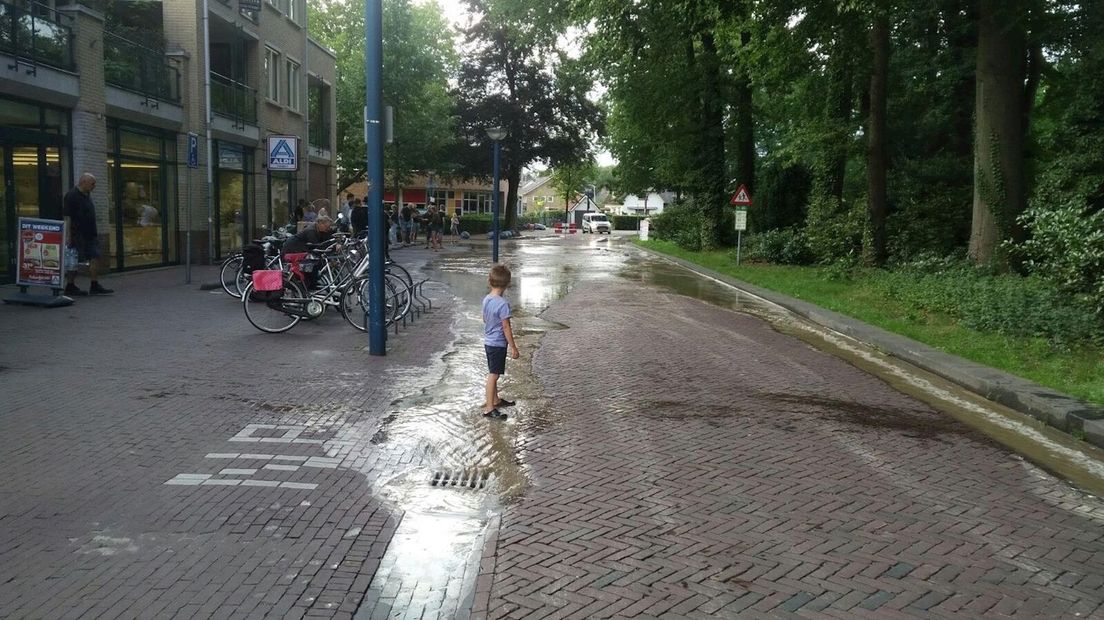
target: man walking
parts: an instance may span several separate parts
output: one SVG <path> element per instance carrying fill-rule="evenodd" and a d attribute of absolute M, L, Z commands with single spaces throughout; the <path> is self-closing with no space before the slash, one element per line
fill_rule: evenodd
<path fill-rule="evenodd" d="M 97 280 L 97 260 L 101 255 L 99 245 L 95 208 L 91 198 L 91 193 L 96 185 L 95 176 L 85 172 L 79 179 L 76 186 L 65 195 L 63 202 L 63 216 L 67 219 L 68 246 L 77 249 L 79 262 L 87 262 L 91 284 L 87 292 L 78 288 L 75 282 L 76 273 L 72 271 L 67 273 L 68 281 L 64 293 L 69 296 L 100 295 L 112 294 L 113 290 L 102 287 Z"/>

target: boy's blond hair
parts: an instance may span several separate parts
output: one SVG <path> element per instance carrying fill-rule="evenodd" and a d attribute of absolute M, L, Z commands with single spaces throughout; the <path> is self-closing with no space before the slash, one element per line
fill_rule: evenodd
<path fill-rule="evenodd" d="M 499 264 L 491 268 L 488 280 L 491 288 L 504 289 L 508 287 L 511 281 L 511 272 L 507 266 Z"/>

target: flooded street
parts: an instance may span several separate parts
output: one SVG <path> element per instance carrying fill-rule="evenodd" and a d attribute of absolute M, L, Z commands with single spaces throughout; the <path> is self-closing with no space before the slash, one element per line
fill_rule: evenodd
<path fill-rule="evenodd" d="M 126 274 L 112 284 L 120 293 L 47 312 L 5 306 L 0 311 L 0 376 L 6 395 L 0 438 L 0 617 L 196 617 L 472 618 L 572 617 L 946 616 L 1099 617 L 1104 603 L 1104 507 L 1098 497 L 1101 458 L 1083 446 L 844 336 L 800 320 L 777 306 L 639 251 L 621 237 L 545 234 L 502 244 L 503 259 L 514 271 L 508 297 L 522 359 L 508 362 L 500 393 L 517 404 L 504 422 L 480 415 L 485 373 L 481 315 L 490 247 L 482 240 L 437 254 L 411 247 L 395 254 L 425 285 L 434 307 L 389 333 L 387 357 L 368 356 L 366 337 L 332 313 L 282 334 L 262 334 L 245 320 L 239 300 L 187 285 L 172 271 Z"/>
<path fill-rule="evenodd" d="M 486 291 L 487 260 L 477 251 L 443 256 L 429 266 L 430 277 L 448 287 L 453 318 L 449 348 L 430 369 L 392 377 L 405 390 L 371 440 L 376 449 L 419 455 L 420 460 L 388 475 L 365 470 L 387 502 L 404 515 L 357 617 L 457 617 L 474 608 L 477 615 L 493 611 L 490 584 L 496 569 L 487 537 L 494 537 L 503 511 L 524 510 L 527 492 L 545 485 L 531 463 L 551 454 L 540 438 L 571 420 L 560 399 L 573 398 L 571 390 L 550 390 L 541 382 L 538 352 L 545 335 L 569 329 L 546 311 L 577 290 L 602 291 L 617 286 L 630 292 L 588 307 L 580 321 L 607 321 L 605 303 L 648 309 L 654 299 L 675 294 L 762 321 L 783 338 L 792 338 L 846 361 L 919 401 L 909 406 L 880 406 L 800 389 L 750 390 L 750 397 L 783 409 L 801 409 L 848 433 L 888 433 L 909 440 L 946 442 L 948 437 L 986 444 L 985 434 L 1010 445 L 1088 489 L 1099 489 L 1104 476 L 1102 461 L 1090 459 L 1067 437 L 1036 427 L 1022 417 L 858 343 L 799 318 L 773 304 L 635 250 L 621 239 L 543 237 L 504 245 L 503 261 L 512 267 L 514 280 L 509 290 L 522 360 L 510 363 L 501 388 L 505 397 L 519 401 L 506 423 L 487 421 L 479 415 L 484 371 L 479 304 Z M 1055 480 L 1017 455 L 1008 457 L 1039 484 L 1027 486 L 1037 498 L 1058 510 L 1077 503 L 1091 524 L 1104 525 L 1104 514 L 1098 501 L 1070 487 L 1055 495 Z M 617 358 L 618 370 L 652 378 L 661 393 L 666 379 L 645 365 L 637 366 L 622 338 L 603 339 L 599 328 L 593 338 L 573 340 L 570 346 L 603 351 L 607 357 Z M 640 399 L 636 413 L 640 425 L 683 419 L 688 413 L 675 398 Z M 896 472 L 889 481 L 908 486 L 922 482 L 857 442 L 839 444 L 863 466 Z M 714 405 L 699 414 L 711 425 L 737 423 L 751 412 L 739 407 L 727 416 Z M 785 432 L 800 432 L 805 421 L 788 416 L 789 421 L 772 423 Z M 743 347 L 740 331 L 723 331 L 716 336 L 731 339 L 731 347 Z M 550 592 L 543 605 L 564 606 L 568 602 Z M 612 406 L 617 390 L 598 400 L 599 406 Z M 675 325 L 692 317 L 670 316 Z M 508 606 L 490 616 L 510 615 Z M 692 351 L 671 351 L 671 355 L 692 355 Z"/>

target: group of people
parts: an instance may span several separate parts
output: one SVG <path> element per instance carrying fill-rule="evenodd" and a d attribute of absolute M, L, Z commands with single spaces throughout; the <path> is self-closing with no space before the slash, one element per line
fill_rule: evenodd
<path fill-rule="evenodd" d="M 428 207 L 423 213 L 408 203 L 400 209 L 394 204 L 387 205 L 391 221 L 391 235 L 393 243 L 401 243 L 404 247 L 417 243 L 420 234 L 424 235 L 426 248 L 436 251 L 442 249 L 445 224 L 448 217 L 443 207 L 439 208 L 434 202 L 434 198 L 430 198 Z M 459 217 L 455 213 L 451 219 L 451 233 L 455 242 L 459 234 Z"/>
<path fill-rule="evenodd" d="M 437 251 L 443 249 L 444 231 L 447 223 L 454 241 L 460 237 L 460 219 L 456 213 L 449 217 L 444 208 L 436 205 L 434 199 L 430 197 L 428 207 L 423 212 L 411 204 L 405 204 L 401 207 L 392 202 L 384 203 L 383 224 L 388 233 L 389 245 L 393 247 L 406 247 L 419 243 L 419 238 L 424 239 L 425 248 Z M 369 228 L 368 197 L 362 199 L 349 192 L 342 199 L 336 216 L 331 217 L 324 206 L 316 208 L 311 202 L 301 199 L 293 213 L 292 223 L 305 223 L 312 229 L 322 222 L 327 230 L 334 228 L 338 231 L 360 234 Z"/>
<path fill-rule="evenodd" d="M 389 245 L 397 247 L 405 247 L 418 243 L 420 237 L 424 240 L 426 249 L 437 251 L 443 248 L 444 231 L 447 223 L 454 241 L 460 237 L 460 222 L 458 214 L 453 214 L 450 218 L 443 207 L 438 207 L 432 197 L 428 201 L 428 207 L 423 211 L 408 203 L 400 207 L 392 202 L 385 203 L 383 211 L 384 225 L 388 231 Z M 342 200 L 338 218 L 338 226 L 342 228 L 342 222 L 347 223 L 354 234 L 367 230 L 369 223 L 367 204 L 367 197 L 361 199 L 349 192 Z M 309 218 L 302 221 L 314 221 Z"/>

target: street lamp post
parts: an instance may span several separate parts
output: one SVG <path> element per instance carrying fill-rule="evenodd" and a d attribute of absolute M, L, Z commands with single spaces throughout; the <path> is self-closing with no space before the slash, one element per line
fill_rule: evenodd
<path fill-rule="evenodd" d="M 499 239 L 500 235 L 499 224 L 500 202 L 500 141 L 507 136 L 507 129 L 500 127 L 494 127 L 487 130 L 487 135 L 493 142 L 493 217 L 492 228 L 493 232 L 492 251 L 492 263 L 497 264 L 499 259 Z"/>

